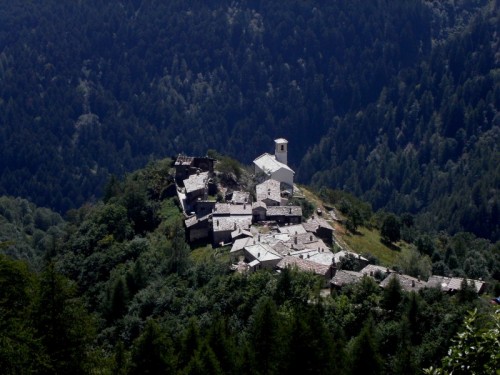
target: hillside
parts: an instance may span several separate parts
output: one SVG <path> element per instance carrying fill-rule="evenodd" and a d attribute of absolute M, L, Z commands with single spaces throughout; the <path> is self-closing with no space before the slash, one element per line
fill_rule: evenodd
<path fill-rule="evenodd" d="M 29 228 L 30 220 L 16 209 L 28 206 L 35 214 L 37 227 L 62 224 L 58 237 L 44 252 L 44 267 L 37 273 L 22 262 L 0 254 L 0 312 L 2 316 L 0 348 L 0 364 L 7 373 L 102 373 L 140 374 L 149 371 L 157 373 L 212 373 L 217 374 L 298 372 L 302 374 L 355 374 L 371 372 L 378 374 L 421 373 L 421 368 L 439 365 L 468 310 L 477 308 L 483 327 L 490 324 L 493 309 L 470 288 L 465 286 L 452 295 L 435 288 L 423 288 L 418 292 L 407 292 L 396 280 L 382 290 L 374 278 L 365 276 L 358 282 L 328 294 L 320 293 L 324 280 L 310 272 L 300 272 L 295 268 L 285 268 L 279 273 L 264 269 L 244 274 L 230 271 L 231 258 L 228 248 L 191 250 L 187 241 L 178 200 L 167 195 L 174 175 L 171 159 L 154 162 L 120 180 L 112 180 L 107 186 L 105 199 L 69 213 L 65 224 L 45 210 L 15 199 L 2 201 L 2 215 L 13 218 L 12 227 Z M 344 192 L 323 192 L 324 199 L 302 187 L 309 202 L 325 210 L 335 208 L 343 220 L 352 220 L 353 212 L 359 210 L 371 221 L 367 204 Z M 475 259 L 499 252 L 484 240 L 462 237 L 436 239 L 436 254 L 446 251 L 445 262 L 457 262 L 469 253 L 470 241 L 483 244 L 483 249 L 473 254 Z M 356 239 L 379 230 L 360 226 L 351 234 L 342 224 L 338 224 L 338 232 Z M 429 256 L 414 249 L 416 257 L 398 265 L 404 273 Z M 394 246 L 382 245 L 383 252 L 398 252 Z M 365 251 L 370 251 L 375 244 L 372 239 Z M 410 246 L 400 241 L 397 247 Z M 493 257 L 488 262 L 499 261 Z"/>
<path fill-rule="evenodd" d="M 433 45 L 440 45 L 450 36 L 462 31 L 486 1 L 450 1 L 435 3 L 416 1 L 351 1 L 347 2 L 289 1 L 285 3 L 214 1 L 92 1 L 62 3 L 57 1 L 26 2 L 7 0 L 0 3 L 0 193 L 25 197 L 38 204 L 62 212 L 100 196 L 110 173 L 120 176 L 146 164 L 148 160 L 175 155 L 180 152 L 199 155 L 212 148 L 247 162 L 276 136 L 285 136 L 294 148 L 291 164 L 298 167 L 307 150 L 338 125 L 331 120 L 339 116 L 366 111 L 365 107 L 379 98 L 381 90 L 397 77 L 399 72 L 429 58 Z M 308 183 L 308 176 L 324 170 L 324 165 L 302 166 L 302 182 Z M 348 145 L 353 156 L 358 150 L 356 143 Z M 327 180 L 333 186 L 347 183 Z M 342 163 L 349 159 L 342 154 Z"/>
<path fill-rule="evenodd" d="M 500 109 L 500 58 L 498 54 L 500 23 L 498 8 L 480 15 L 462 34 L 456 35 L 446 43 L 434 49 L 429 57 L 413 68 L 404 70 L 382 90 L 377 101 L 361 110 L 337 118 L 321 141 L 310 149 L 303 159 L 298 170 L 299 178 L 318 187 L 327 186 L 348 190 L 370 202 L 375 209 L 383 208 L 400 214 L 405 212 L 418 213 L 417 224 L 428 231 L 444 230 L 455 233 L 465 230 L 495 241 L 500 238 L 499 161 Z"/>

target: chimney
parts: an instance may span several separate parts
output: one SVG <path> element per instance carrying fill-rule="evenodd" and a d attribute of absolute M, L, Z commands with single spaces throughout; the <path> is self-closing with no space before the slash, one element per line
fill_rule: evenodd
<path fill-rule="evenodd" d="M 416 287 L 415 286 L 415 282 L 416 281 L 412 280 L 412 288 Z"/>
<path fill-rule="evenodd" d="M 297 244 L 298 242 L 297 237 L 294 237 L 294 244 Z"/>

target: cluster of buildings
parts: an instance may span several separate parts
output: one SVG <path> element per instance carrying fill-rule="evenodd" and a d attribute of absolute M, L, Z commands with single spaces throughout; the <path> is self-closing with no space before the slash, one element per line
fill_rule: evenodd
<path fill-rule="evenodd" d="M 294 193 L 294 172 L 287 164 L 288 142 L 281 138 L 275 140 L 275 155 L 264 153 L 253 161 L 255 176 L 259 181 L 253 193 L 244 191 L 233 191 L 227 194 L 224 202 L 217 201 L 216 196 L 218 189 L 214 172 L 216 160 L 208 157 L 191 157 L 180 155 L 175 162 L 177 193 L 185 215 L 185 223 L 188 240 L 192 243 L 198 241 L 212 242 L 213 246 L 232 245 L 230 253 L 237 262 L 232 266 L 233 270 L 241 272 L 252 272 L 260 269 L 281 270 L 292 267 L 302 271 L 311 272 L 324 278 L 324 286 L 339 289 L 346 285 L 358 282 L 364 277 L 370 277 L 376 280 L 382 288 L 386 287 L 392 278 L 397 278 L 402 288 L 407 291 L 415 291 L 427 287 L 438 287 L 447 292 L 453 292 L 460 289 L 462 279 L 433 276 L 426 282 L 381 266 L 369 264 L 368 260 L 357 254 L 343 250 L 334 254 L 330 249 L 334 240 L 334 229 L 324 217 L 318 214 L 303 222 L 301 206 L 288 205 L 289 199 Z M 479 294 L 484 288 L 484 282 L 470 279 Z M 349 258 L 355 266 L 349 270 L 343 269 L 343 262 Z"/>
<path fill-rule="evenodd" d="M 288 142 L 283 138 L 275 140 L 275 155 L 265 153 L 254 160 L 255 175 L 261 182 L 256 185 L 255 192 L 233 191 L 226 196 L 225 202 L 217 202 L 216 195 L 218 191 L 214 170 L 216 160 L 208 157 L 191 157 L 179 154 L 174 164 L 177 190 L 177 194 L 186 218 L 185 223 L 188 239 L 191 243 L 200 240 L 212 242 L 215 246 L 232 243 L 234 239 L 233 231 L 248 231 L 252 225 L 266 222 L 281 225 L 302 223 L 302 210 L 300 206 L 288 205 L 289 198 L 293 195 L 293 184 L 294 172 L 287 164 Z"/>

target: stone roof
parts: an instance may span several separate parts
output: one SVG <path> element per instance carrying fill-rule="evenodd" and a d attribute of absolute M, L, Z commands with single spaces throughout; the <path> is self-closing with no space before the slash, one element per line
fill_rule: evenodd
<path fill-rule="evenodd" d="M 382 281 L 379 285 L 383 288 L 387 287 L 391 279 L 397 278 L 400 284 L 402 289 L 408 292 L 413 291 L 417 291 L 425 287 L 427 283 L 416 278 L 406 275 L 396 273 L 392 273 Z"/>
<path fill-rule="evenodd" d="M 377 265 L 370 264 L 366 266 L 360 271 L 360 272 L 366 275 L 373 277 L 378 273 L 380 273 L 382 277 L 382 279 L 386 277 L 389 274 L 395 272 L 395 271 L 386 267 L 381 266 Z"/>
<path fill-rule="evenodd" d="M 252 209 L 254 210 L 260 208 L 265 210 L 267 209 L 267 205 L 263 202 L 262 201 L 259 201 L 252 203 Z"/>
<path fill-rule="evenodd" d="M 289 267 L 297 267 L 300 271 L 311 272 L 318 275 L 323 275 L 323 276 L 327 274 L 330 268 L 329 266 L 317 263 L 313 261 L 299 258 L 291 256 L 285 256 L 277 265 L 278 268 L 283 269 Z"/>
<path fill-rule="evenodd" d="M 250 194 L 249 192 L 241 191 L 235 191 L 232 193 L 232 197 L 231 201 L 235 204 L 242 204 L 249 203 L 250 201 Z"/>
<path fill-rule="evenodd" d="M 328 221 L 323 218 L 315 216 L 314 216 L 308 220 L 307 223 L 310 224 L 315 225 L 315 226 L 331 230 L 332 231 L 334 230 L 332 226 L 328 223 Z"/>
<path fill-rule="evenodd" d="M 304 234 L 308 233 L 302 224 L 298 224 L 296 225 L 282 226 L 278 228 L 279 232 L 281 233 L 285 233 L 291 235 Z"/>
<path fill-rule="evenodd" d="M 202 173 L 190 175 L 188 179 L 183 180 L 186 191 L 186 193 L 190 193 L 201 189 L 204 189 L 208 180 L 208 172 L 200 172 Z"/>
<path fill-rule="evenodd" d="M 251 204 L 240 204 L 220 203 L 216 203 L 213 212 L 213 216 L 226 215 L 252 215 L 252 208 Z"/>
<path fill-rule="evenodd" d="M 250 227 L 252 220 L 251 216 L 247 217 L 243 216 L 239 217 L 229 216 L 225 217 L 213 217 L 213 232 L 228 231 L 233 231 L 239 228 L 243 229 L 247 229 Z"/>
<path fill-rule="evenodd" d="M 256 186 L 256 201 L 262 201 L 266 199 L 269 199 L 277 202 L 281 202 L 280 186 L 280 182 L 273 179 L 269 179 Z"/>
<path fill-rule="evenodd" d="M 253 237 L 252 233 L 248 230 L 239 228 L 237 229 L 231 233 L 231 236 L 233 239 L 237 237 Z"/>
<path fill-rule="evenodd" d="M 199 222 L 206 221 L 208 220 L 210 215 L 208 215 L 201 217 L 193 216 L 189 218 L 188 217 L 185 221 L 186 228 L 189 228 L 199 223 Z"/>
<path fill-rule="evenodd" d="M 266 261 L 278 260 L 283 257 L 275 251 L 272 247 L 266 244 L 258 243 L 254 245 L 245 246 L 244 250 L 252 256 L 256 260 L 262 263 Z"/>
<path fill-rule="evenodd" d="M 362 273 L 353 271 L 341 270 L 337 270 L 335 276 L 331 279 L 331 284 L 338 287 L 343 287 L 343 286 L 359 282 L 364 276 Z"/>
<path fill-rule="evenodd" d="M 317 249 L 305 249 L 303 250 L 290 252 L 290 255 L 296 257 L 301 257 L 308 260 L 313 261 L 320 264 L 331 266 L 332 262 L 333 253 L 328 249 L 322 249 L 318 251 Z"/>
<path fill-rule="evenodd" d="M 340 262 L 340 258 L 345 257 L 349 254 L 350 254 L 361 260 L 368 262 L 368 259 L 367 259 L 356 253 L 343 250 L 333 254 L 334 258 L 334 261 L 336 264 Z"/>
<path fill-rule="evenodd" d="M 461 289 L 461 285 L 463 281 L 463 278 L 459 278 L 453 277 L 455 278 L 440 276 L 431 276 L 427 282 L 427 287 L 438 287 L 442 290 L 446 292 L 452 292 L 457 291 Z M 474 287 L 477 293 L 480 293 L 485 283 L 480 280 L 467 279 L 469 286 L 472 282 L 474 285 Z"/>
<path fill-rule="evenodd" d="M 276 160 L 275 156 L 267 153 L 264 153 L 258 157 L 253 161 L 256 166 L 267 174 L 269 175 L 281 169 L 285 169 L 294 173 L 292 169 L 286 165 Z"/>
<path fill-rule="evenodd" d="M 266 212 L 267 217 L 280 216 L 294 216 L 301 217 L 302 215 L 302 208 L 299 206 L 272 206 L 267 208 L 267 214 Z"/>
<path fill-rule="evenodd" d="M 183 165 L 184 166 L 190 166 L 192 163 L 195 157 L 179 154 L 176 160 L 174 165 L 177 166 Z"/>
<path fill-rule="evenodd" d="M 246 237 L 244 238 L 236 239 L 234 242 L 230 251 L 230 253 L 233 253 L 238 252 L 242 250 L 247 246 L 254 245 L 255 243 L 255 239 L 251 237 Z"/>

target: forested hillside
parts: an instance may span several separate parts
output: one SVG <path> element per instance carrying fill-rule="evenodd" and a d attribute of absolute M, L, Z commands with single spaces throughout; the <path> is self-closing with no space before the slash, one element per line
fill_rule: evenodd
<path fill-rule="evenodd" d="M 64 211 L 100 194 L 100 188 L 111 173 L 120 175 L 145 164 L 150 159 L 184 152 L 202 155 L 211 147 L 247 162 L 267 148 L 273 138 L 283 136 L 289 139 L 293 151 L 290 156 L 292 165 L 297 166 L 308 148 L 319 140 L 334 125 L 333 117 L 365 110 L 365 106 L 380 97 L 380 92 L 403 68 L 412 66 L 429 55 L 432 45 L 461 30 L 487 1 L 440 2 L 436 4 L 414 0 L 402 1 L 357 1 L 339 2 L 301 1 L 274 2 L 254 1 L 88 1 L 78 2 L 4 0 L 0 5 L 0 193 L 26 197 L 38 204 Z M 352 154 L 356 153 L 358 145 L 352 145 Z"/>
<path fill-rule="evenodd" d="M 336 118 L 327 135 L 309 151 L 302 161 L 299 170 L 300 178 L 319 186 L 333 186 L 349 190 L 371 202 L 376 209 L 383 208 L 397 212 L 420 212 L 418 223 L 428 230 L 469 231 L 477 235 L 495 240 L 500 239 L 500 203 L 499 199 L 500 173 L 500 54 L 500 22 L 498 10 L 480 15 L 465 31 L 433 50 L 430 57 L 413 68 L 403 69 L 381 93 L 377 101 L 361 110 Z"/>
<path fill-rule="evenodd" d="M 319 293 L 326 280 L 311 273 L 286 268 L 280 274 L 263 269 L 249 274 L 231 273 L 229 248 L 192 248 L 186 243 L 182 217 L 176 198 L 166 198 L 160 193 L 172 183 L 168 179 L 171 159 L 151 163 L 145 168 L 107 185 L 105 200 L 69 212 L 67 223 L 54 214 L 21 200 L 0 200 L 2 224 L 7 217 L 12 225 L 0 227 L 0 234 L 11 229 L 23 232 L 28 247 L 41 241 L 27 242 L 47 229 L 48 246 L 26 263 L 3 254 L 14 245 L 2 243 L 0 262 L 0 367 L 5 374 L 146 374 L 276 374 L 283 373 L 316 374 L 421 374 L 424 367 L 441 366 L 456 333 L 464 330 L 462 323 L 467 311 L 475 309 L 476 324 L 469 318 L 463 346 L 456 345 L 452 353 L 469 356 L 468 346 L 473 342 L 481 352 L 472 365 L 486 375 L 495 365 L 496 337 L 488 334 L 489 340 L 471 341 L 486 329 L 494 330 L 494 308 L 466 284 L 453 296 L 436 288 L 426 288 L 406 293 L 396 278 L 383 290 L 374 278 L 366 276 L 359 282 L 327 295 Z M 487 273 L 488 266 L 498 271 L 498 249 L 485 240 L 458 237 L 441 239 L 433 255 L 446 252 L 444 259 L 450 267 L 472 254 L 476 259 L 488 255 L 488 264 L 478 270 Z M 498 291 L 498 283 L 487 275 L 490 291 Z M 472 264 L 460 272 L 470 275 L 477 271 Z M 43 267 L 36 273 L 33 260 L 43 260 Z M 471 253 L 480 241 L 484 249 Z"/>

